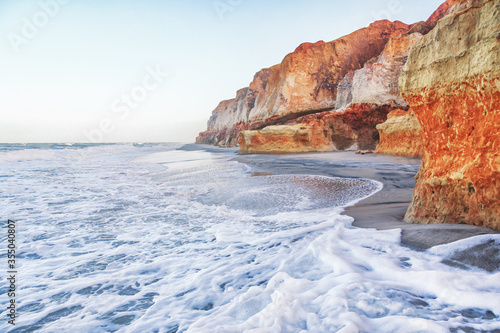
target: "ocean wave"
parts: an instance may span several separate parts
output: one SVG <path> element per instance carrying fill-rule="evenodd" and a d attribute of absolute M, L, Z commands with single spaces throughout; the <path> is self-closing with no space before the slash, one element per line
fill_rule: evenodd
<path fill-rule="evenodd" d="M 441 332 L 466 327 L 485 330 L 500 328 L 496 317 L 500 312 L 498 274 L 479 270 L 464 270 L 441 263 L 444 253 L 452 248 L 417 253 L 400 245 L 400 230 L 377 231 L 352 227 L 353 218 L 341 214 L 345 207 L 381 189 L 381 184 L 370 180 L 301 175 L 274 175 L 252 176 L 247 166 L 233 161 L 234 152 L 176 151 L 178 145 L 141 147 L 129 145 L 36 152 L 44 157 L 13 159 L 1 164 L 2 184 L 0 215 L 17 220 L 19 248 L 19 314 L 18 331 L 65 332 L 398 332 Z M 0 331 L 12 329 L 2 321 Z M 7 237 L 0 236 L 4 245 Z"/>

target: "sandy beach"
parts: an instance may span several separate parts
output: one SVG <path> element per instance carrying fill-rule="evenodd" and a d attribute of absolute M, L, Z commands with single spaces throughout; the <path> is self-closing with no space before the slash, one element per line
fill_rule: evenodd
<path fill-rule="evenodd" d="M 418 251 L 424 251 L 434 246 L 448 243 L 475 236 L 489 234 L 498 234 L 498 231 L 482 227 L 460 224 L 410 224 L 403 221 L 404 215 L 411 201 L 415 182 L 414 178 L 420 166 L 420 159 L 374 154 L 359 155 L 352 151 L 341 152 L 310 153 L 275 155 L 237 155 L 233 160 L 246 164 L 252 168 L 251 172 L 257 176 L 264 174 L 299 174 L 320 175 L 334 177 L 361 178 L 376 180 L 384 184 L 383 189 L 375 194 L 359 202 L 354 206 L 347 208 L 344 214 L 354 218 L 353 226 L 363 228 L 373 228 L 379 230 L 401 228 L 401 244 Z M 497 271 L 500 267 L 500 249 L 497 243 L 490 243 L 470 248 L 465 251 L 458 252 L 443 260 L 446 264 L 464 268 L 476 267 L 489 271 Z M 214 153 L 231 150 L 236 152 L 237 148 L 227 148 L 223 149 L 207 145 L 185 145 L 182 150 L 206 150 Z"/>

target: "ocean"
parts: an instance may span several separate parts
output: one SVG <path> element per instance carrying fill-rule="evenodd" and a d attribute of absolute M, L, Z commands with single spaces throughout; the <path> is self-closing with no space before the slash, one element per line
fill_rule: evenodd
<path fill-rule="evenodd" d="M 1 284 L 0 332 L 343 332 L 500 332 L 500 273 L 471 268 L 465 269 L 444 264 L 442 258 L 461 249 L 488 242 L 500 242 L 499 235 L 478 236 L 418 252 L 400 245 L 400 229 L 380 231 L 352 227 L 352 217 L 341 215 L 345 208 L 379 191 L 383 185 L 375 180 L 338 178 L 303 174 L 254 174 L 249 166 L 232 160 L 237 154 L 232 150 L 182 150 L 182 143 L 159 144 L 56 144 L 0 145 L 0 197 L 2 278 L 15 269 L 15 296 L 9 296 L 9 283 Z M 7 253 L 9 241 L 8 220 L 15 221 L 16 266 L 8 268 Z M 16 303 L 15 326 L 8 322 L 11 299 Z"/>

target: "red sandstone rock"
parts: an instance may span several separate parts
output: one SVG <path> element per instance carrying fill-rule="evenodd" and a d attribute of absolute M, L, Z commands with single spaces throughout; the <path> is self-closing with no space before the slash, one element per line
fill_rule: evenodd
<path fill-rule="evenodd" d="M 307 42 L 303 43 L 296 48 L 294 52 L 295 53 L 300 51 L 304 51 L 312 47 L 324 44 L 326 43 L 322 40 L 315 43 L 311 43 Z"/>
<path fill-rule="evenodd" d="M 270 125 L 282 123 L 305 114 L 316 113 L 336 107 L 344 107 L 350 103 L 376 103 L 383 104 L 392 100 L 404 107 L 404 101 L 399 98 L 398 86 L 395 82 L 404 61 L 404 53 L 392 52 L 387 46 L 383 55 L 379 56 L 386 43 L 398 45 L 401 51 L 414 39 L 399 35 L 411 35 L 415 32 L 426 34 L 436 23 L 441 18 L 450 12 L 459 10 L 469 3 L 479 0 L 447 0 L 427 20 L 408 26 L 400 22 L 378 21 L 365 28 L 331 42 L 302 43 L 293 53 L 286 56 L 282 63 L 258 72 L 249 87 L 238 91 L 236 98 L 222 102 L 214 111 L 208 123 L 207 131 L 201 133 L 196 142 L 227 145 L 236 145 L 236 137 L 239 129 L 257 129 Z M 364 66 L 363 70 L 359 72 L 353 86 L 355 71 Z M 338 90 L 346 92 L 344 97 L 339 100 Z"/>
<path fill-rule="evenodd" d="M 242 131 L 239 136 L 240 153 L 280 153 L 341 150 L 351 149 L 355 150 L 360 149 L 367 150 L 375 148 L 379 139 L 379 135 L 375 126 L 385 121 L 388 113 L 396 107 L 394 104 L 379 105 L 375 104 L 352 104 L 343 111 L 329 111 L 303 116 L 288 122 L 284 125 L 276 126 L 269 126 L 261 130 Z"/>
<path fill-rule="evenodd" d="M 409 111 L 399 109 L 393 111 L 388 114 L 387 121 L 376 126 L 377 129 L 380 135 L 380 141 L 376 149 L 376 153 L 382 154 L 386 154 L 409 157 L 422 157 L 423 155 L 424 148 L 421 128 L 415 115 L 411 110 Z"/>
<path fill-rule="evenodd" d="M 319 126 L 336 150 L 344 150 L 348 149 L 355 150 L 359 149 L 364 150 L 374 150 L 379 140 L 379 135 L 376 129 L 376 125 L 384 122 L 387 118 L 387 114 L 398 106 L 391 104 L 387 104 L 381 105 L 364 103 L 366 104 L 351 104 L 343 111 L 332 111 L 308 115 L 294 120 L 293 123 L 300 123 Z"/>
<path fill-rule="evenodd" d="M 223 137 L 229 133 L 233 133 L 237 123 L 246 123 L 250 129 L 257 129 L 269 125 L 285 122 L 306 114 L 319 112 L 334 108 L 337 92 L 337 86 L 347 73 L 362 68 L 366 62 L 380 54 L 390 38 L 404 33 L 408 30 L 409 26 L 398 21 L 394 22 L 385 20 L 375 22 L 368 27 L 356 31 L 348 35 L 328 43 L 303 44 L 294 52 L 286 56 L 281 64 L 262 70 L 256 74 L 248 89 L 241 89 L 235 99 L 223 102 L 214 112 L 208 124 L 208 129 L 198 137 L 197 142 L 217 144 L 221 141 L 229 143 L 234 137 Z"/>
<path fill-rule="evenodd" d="M 332 144 L 324 134 L 321 127 L 316 124 L 311 125 L 305 124 L 292 124 L 288 125 L 284 125 L 268 126 L 260 130 L 241 131 L 239 134 L 239 144 L 240 148 L 239 153 L 251 154 L 256 153 L 262 154 L 267 153 L 278 154 L 317 151 L 332 151 Z"/>
<path fill-rule="evenodd" d="M 196 144 L 211 144 L 228 147 L 235 146 L 237 143 L 236 139 L 240 131 L 248 129 L 248 124 L 241 122 L 228 129 L 224 128 L 220 130 L 208 130 L 204 132 L 199 133 L 199 135 L 196 139 Z"/>
<path fill-rule="evenodd" d="M 412 24 L 410 27 L 408 34 L 418 32 L 424 35 L 434 28 L 439 20 L 452 12 L 464 7 L 470 0 L 447 0 L 437 8 L 426 21 L 422 21 Z"/>
<path fill-rule="evenodd" d="M 266 86 L 260 91 L 256 99 L 254 108 L 249 112 L 249 123 L 270 123 L 266 119 L 274 116 L 276 121 L 284 121 L 304 114 L 317 112 L 335 107 L 338 82 L 350 71 L 362 68 L 367 61 L 380 54 L 390 37 L 398 35 L 407 31 L 408 26 L 400 22 L 390 22 L 386 20 L 376 22 L 367 27 L 332 42 L 316 45 L 287 55 L 278 68 L 273 68 L 275 72 L 270 74 Z"/>
<path fill-rule="evenodd" d="M 375 126 L 385 120 L 385 114 L 376 113 L 370 114 L 373 110 L 382 110 L 389 111 L 395 108 L 404 108 L 408 106 L 399 93 L 398 79 L 410 47 L 423 37 L 420 33 L 408 35 L 400 35 L 390 38 L 383 51 L 380 55 L 367 62 L 363 68 L 356 71 L 349 72 L 338 86 L 337 95 L 337 107 L 341 107 L 346 112 L 324 112 L 289 120 L 285 117 L 275 115 L 257 123 L 252 122 L 248 128 L 259 128 L 277 123 L 286 124 L 300 124 L 307 125 L 307 136 L 302 129 L 302 135 L 298 135 L 296 128 L 289 128 L 285 126 L 275 127 L 269 130 L 255 131 L 249 131 L 240 136 L 240 152 L 251 153 L 275 153 L 315 151 L 355 149 L 374 149 L 380 137 Z M 406 140 L 394 142 L 400 145 L 396 154 L 407 156 L 419 156 L 421 144 L 420 139 L 413 147 L 410 143 L 412 138 L 417 138 L 418 134 L 408 131 L 408 133 L 400 133 L 397 138 Z M 386 153 L 396 151 L 394 147 Z M 411 129 L 407 126 L 401 129 Z M 413 121 L 419 125 L 414 117 Z M 363 122 L 362 117 L 367 118 Z M 290 137 L 286 138 L 287 133 Z"/>
<path fill-rule="evenodd" d="M 431 31 L 436 25 L 439 20 L 449 14 L 458 11 L 460 11 L 471 5 L 475 3 L 481 2 L 477 0 L 447 0 L 442 4 L 438 8 L 425 22 Z"/>
<path fill-rule="evenodd" d="M 400 35 L 390 38 L 383 51 L 377 58 L 366 63 L 363 68 L 347 74 L 338 86 L 337 95 L 336 108 L 341 108 L 352 103 L 360 104 L 363 103 L 375 103 L 379 104 L 394 103 L 406 108 L 408 106 L 400 94 L 398 80 L 401 72 L 406 60 L 410 47 L 420 40 L 422 36 L 419 32 L 407 35 Z"/>
<path fill-rule="evenodd" d="M 500 9 L 499 0 L 471 1 L 468 6 L 457 0 L 449 14 L 439 21 L 434 29 L 413 47 L 404 70 L 400 78 L 400 87 L 405 99 L 414 111 L 422 127 L 423 137 L 426 144 L 422 165 L 418 175 L 412 203 L 405 217 L 407 221 L 415 223 L 466 223 L 500 229 Z"/>

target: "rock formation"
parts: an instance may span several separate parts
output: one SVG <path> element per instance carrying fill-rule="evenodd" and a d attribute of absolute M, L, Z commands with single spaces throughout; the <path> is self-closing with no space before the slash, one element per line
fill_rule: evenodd
<path fill-rule="evenodd" d="M 376 125 L 384 122 L 390 110 L 395 108 L 394 104 L 352 104 L 343 111 L 327 111 L 303 116 L 291 121 L 287 125 L 269 126 L 261 130 L 241 131 L 239 137 L 240 153 L 284 153 L 318 151 L 330 151 L 352 149 L 375 149 L 379 138 Z"/>
<path fill-rule="evenodd" d="M 364 28 L 332 42 L 301 47 L 297 51 L 286 56 L 280 66 L 279 76 L 273 77 L 277 81 L 269 80 L 263 92 L 262 98 L 256 98 L 255 107 L 249 112 L 249 123 L 258 123 L 269 118 L 278 121 L 286 120 L 309 113 L 315 113 L 319 110 L 330 109 L 335 106 L 338 82 L 349 72 L 362 68 L 367 61 L 380 54 L 390 37 L 399 35 L 407 31 L 409 26 L 400 22 L 390 22 L 386 20 L 373 23 L 368 28 Z"/>
<path fill-rule="evenodd" d="M 500 229 L 500 104 L 500 0 L 447 0 L 428 19 L 409 26 L 400 22 L 378 21 L 365 28 L 331 42 L 303 43 L 278 65 L 258 71 L 249 87 L 239 90 L 235 99 L 223 102 L 214 110 L 206 132 L 200 133 L 197 142 L 232 146 L 239 144 L 241 153 L 272 153 L 359 149 L 374 149 L 380 139 L 376 152 L 413 157 L 423 156 L 412 203 L 405 217 L 407 221 L 417 223 L 466 223 Z"/>
<path fill-rule="evenodd" d="M 405 217 L 407 221 L 417 223 L 466 223 L 500 229 L 500 150 L 500 2 L 496 0 L 446 2 L 450 4 L 449 14 L 443 17 L 429 33 L 412 48 L 400 80 L 402 95 L 416 115 L 422 127 L 422 134 L 425 144 L 425 150 L 422 165 L 418 175 L 412 204 Z"/>
<path fill-rule="evenodd" d="M 332 151 L 331 143 L 324 134 L 319 126 L 302 124 L 292 124 L 290 125 L 282 125 L 268 126 L 261 130 L 243 131 L 239 132 L 239 144 L 240 148 L 239 152 L 244 153 L 290 153 L 316 151 Z"/>
<path fill-rule="evenodd" d="M 422 34 L 418 33 L 397 36 L 390 38 L 383 51 L 379 56 L 366 64 L 362 69 L 349 73 L 344 78 L 339 85 L 336 104 L 336 108 L 341 108 L 352 103 L 358 104 L 367 103 L 383 104 L 391 101 L 402 106 L 406 106 L 406 103 L 400 94 L 398 80 L 403 67 L 406 62 L 407 57 L 410 47 L 422 38 Z"/>
<path fill-rule="evenodd" d="M 415 115 L 412 110 L 408 111 L 398 109 L 389 113 L 386 122 L 377 125 L 376 127 L 380 135 L 380 141 L 376 149 L 376 153 L 408 157 L 422 157 L 424 148 L 422 137 L 421 127 Z"/>
<path fill-rule="evenodd" d="M 268 125 L 284 124 L 301 116 L 336 109 L 346 108 L 350 104 L 385 104 L 391 101 L 404 108 L 406 104 L 400 95 L 397 80 L 410 46 L 433 28 L 438 20 L 447 14 L 453 6 L 457 6 L 458 0 L 447 0 L 428 19 L 409 26 L 400 22 L 378 21 L 364 28 L 331 42 L 302 43 L 296 50 L 285 57 L 282 63 L 259 71 L 248 87 L 238 91 L 234 99 L 223 101 L 213 112 L 206 131 L 200 134 L 195 142 L 225 146 L 236 146 L 239 131 L 249 129 L 261 129 Z"/>
<path fill-rule="evenodd" d="M 287 121 L 286 124 L 302 124 L 312 129 L 308 136 L 293 136 L 284 141 L 283 132 L 291 133 L 281 126 L 279 135 L 275 137 L 277 130 L 269 131 L 262 130 L 257 133 L 251 133 L 247 131 L 240 136 L 240 153 L 281 152 L 289 152 L 318 151 L 354 149 L 375 149 L 379 140 L 379 134 L 376 129 L 376 125 L 385 121 L 388 113 L 392 110 L 408 106 L 400 95 L 398 79 L 411 46 L 423 37 L 419 32 L 411 34 L 394 36 L 389 39 L 381 54 L 367 62 L 361 69 L 347 73 L 337 86 L 336 110 L 316 113 Z"/>
<path fill-rule="evenodd" d="M 208 129 L 197 138 L 197 143 L 233 145 L 237 136 L 236 127 L 254 129 L 259 129 L 270 125 L 281 124 L 307 114 L 316 113 L 335 108 L 338 84 L 347 74 L 362 68 L 371 59 L 377 59 L 391 37 L 396 37 L 407 32 L 410 26 L 400 22 L 392 22 L 383 20 L 331 42 L 305 43 L 298 47 L 294 52 L 287 55 L 279 65 L 264 69 L 257 73 L 248 88 L 239 90 L 235 99 L 222 102 L 213 112 L 208 124 Z"/>

